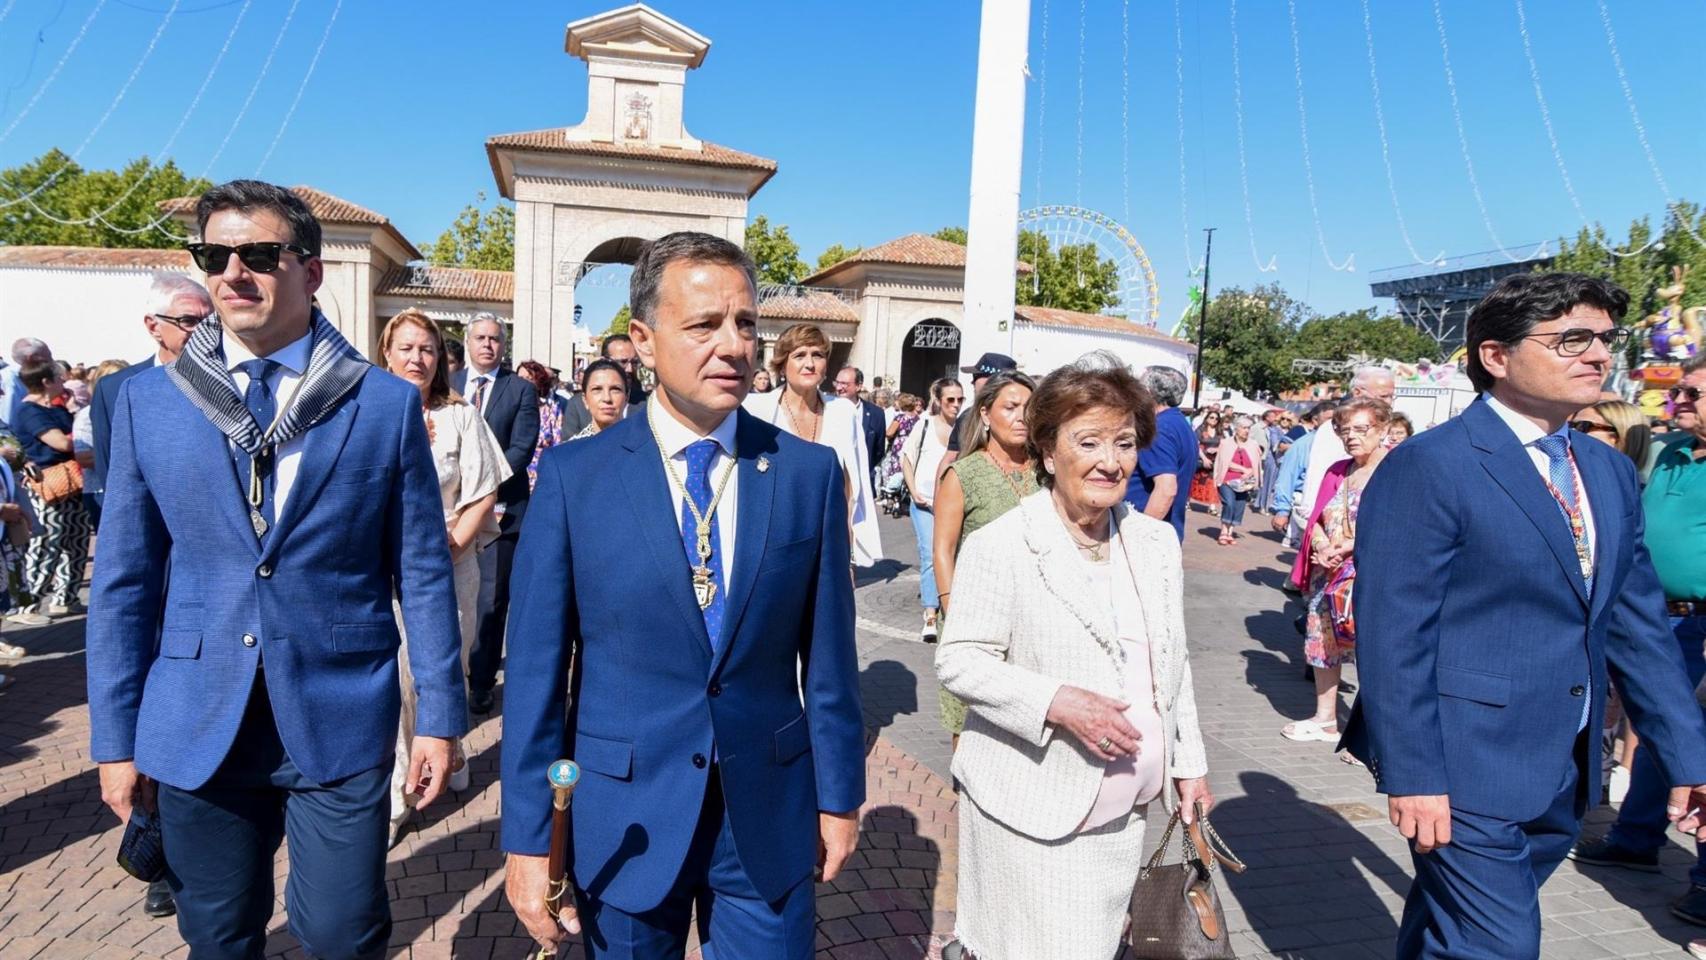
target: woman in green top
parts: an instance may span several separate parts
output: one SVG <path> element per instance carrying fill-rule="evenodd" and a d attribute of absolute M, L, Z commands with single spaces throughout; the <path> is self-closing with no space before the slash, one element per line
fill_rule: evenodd
<path fill-rule="evenodd" d="M 990 377 L 975 395 L 975 416 L 967 419 L 960 441 L 961 454 L 938 482 L 935 501 L 934 560 L 941 615 L 945 618 L 949 612 L 950 594 L 958 549 L 967 536 L 1019 505 L 1021 498 L 1039 490 L 1027 447 L 1026 407 L 1036 383 L 1029 376 L 1012 370 Z M 966 717 L 965 704 L 944 689 L 939 693 L 941 721 L 956 745 Z"/>

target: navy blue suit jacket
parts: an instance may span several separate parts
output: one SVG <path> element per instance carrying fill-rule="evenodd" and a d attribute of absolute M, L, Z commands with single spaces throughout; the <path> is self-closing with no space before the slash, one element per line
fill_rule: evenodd
<path fill-rule="evenodd" d="M 714 754 L 740 860 L 759 894 L 773 901 L 810 876 L 816 862 L 819 811 L 849 812 L 864 803 L 864 760 L 846 500 L 841 472 L 832 449 L 798 440 L 740 410 L 737 431 L 738 521 L 723 633 L 715 653 L 690 587 L 690 573 L 675 514 L 679 509 L 644 411 L 592 437 L 552 448 L 541 458 L 534 495 L 521 535 L 512 583 L 502 749 L 503 847 L 512 852 L 543 855 L 548 849 L 550 812 L 546 767 L 561 756 L 577 760 L 584 773 L 572 803 L 571 869 L 578 888 L 626 912 L 642 912 L 659 904 L 681 871 L 702 805 Z"/>
<path fill-rule="evenodd" d="M 397 659 L 399 633 L 391 601 L 399 596 L 419 698 L 416 731 L 427 736 L 456 737 L 466 730 L 457 611 L 437 477 L 415 387 L 372 367 L 329 417 L 306 432 L 296 479 L 263 549 L 253 532 L 226 439 L 172 382 L 162 367 L 139 373 L 121 387 L 113 413 L 112 456 L 87 628 L 88 689 L 94 761 L 135 760 L 140 772 L 187 791 L 204 785 L 233 746 L 256 675 L 264 675 L 282 744 L 305 777 L 324 784 L 392 762 L 400 705 Z"/>
<path fill-rule="evenodd" d="M 100 504 L 104 495 L 106 469 L 110 457 L 111 439 L 111 418 L 120 387 L 131 378 L 155 366 L 155 357 L 150 357 L 140 362 L 110 373 L 98 381 L 91 400 L 91 427 L 93 439 L 93 468 L 86 480 L 86 491 Z"/>
<path fill-rule="evenodd" d="M 1397 446 L 1374 472 L 1361 500 L 1355 548 L 1359 691 L 1343 743 L 1374 774 L 1379 791 L 1393 795 L 1449 795 L 1454 809 L 1520 823 L 1535 818 L 1554 801 L 1573 758 L 1584 696 L 1592 697 L 1587 729 L 1596 746 L 1609 676 L 1616 681 L 1645 746 L 1652 748 L 1671 785 L 1706 783 L 1706 731 L 1666 619 L 1664 596 L 1646 549 L 1638 483 L 1631 461 L 1609 446 L 1580 439 L 1572 445 L 1594 519 L 1596 570 L 1591 597 L 1585 588 L 1567 522 L 1516 435 L 1483 400 L 1458 417 Z M 1585 798 L 1600 796 L 1601 767 L 1596 759 L 1587 764 Z"/>
<path fill-rule="evenodd" d="M 887 418 L 884 410 L 872 402 L 860 401 L 859 408 L 862 414 L 862 423 L 870 468 L 874 476 L 880 465 L 887 448 L 887 438 L 886 434 Z"/>

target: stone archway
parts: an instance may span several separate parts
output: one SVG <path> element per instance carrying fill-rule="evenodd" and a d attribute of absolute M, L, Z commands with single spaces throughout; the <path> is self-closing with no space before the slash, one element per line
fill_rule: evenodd
<path fill-rule="evenodd" d="M 916 323 L 907 331 L 901 352 L 900 389 L 927 399 L 930 384 L 939 377 L 958 377 L 960 362 L 960 329 L 949 321 L 941 318 L 929 318 Z"/>
<path fill-rule="evenodd" d="M 568 24 L 565 49 L 588 64 L 588 107 L 579 125 L 495 136 L 487 140 L 487 152 L 501 195 L 516 202 L 514 340 L 516 352 L 566 369 L 572 361 L 575 288 L 590 264 L 633 262 L 639 244 L 677 230 L 699 230 L 743 244 L 748 201 L 776 171 L 776 162 L 699 140 L 687 132 L 682 114 L 686 72 L 702 64 L 710 40 L 639 3 Z"/>

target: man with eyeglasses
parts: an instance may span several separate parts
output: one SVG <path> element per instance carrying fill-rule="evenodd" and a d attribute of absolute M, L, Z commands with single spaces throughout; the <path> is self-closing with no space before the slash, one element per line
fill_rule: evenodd
<path fill-rule="evenodd" d="M 1680 430 L 1667 436 L 1642 497 L 1646 526 L 1645 542 L 1665 594 L 1669 622 L 1690 682 L 1697 687 L 1706 675 L 1706 514 L 1706 425 L 1697 410 L 1706 383 L 1706 354 L 1685 362 L 1683 382 L 1669 391 Z M 1659 869 L 1658 852 L 1666 845 L 1666 779 L 1644 738 L 1637 749 L 1628 790 L 1615 823 L 1604 838 L 1578 844 L 1569 856 L 1580 863 L 1655 872 Z M 1697 859 L 1689 872 L 1690 888 L 1670 906 L 1672 914 L 1693 925 L 1706 926 L 1706 845 L 1697 844 Z"/>
<path fill-rule="evenodd" d="M 1667 820 L 1688 833 L 1706 836 L 1706 726 L 1664 615 L 1664 591 L 1644 540 L 1640 487 L 1632 462 L 1608 444 L 1572 441 L 1568 419 L 1597 400 L 1615 351 L 1628 342 L 1626 292 L 1606 281 L 1571 272 L 1506 276 L 1471 312 L 1466 327 L 1468 375 L 1481 396 L 1459 416 L 1392 449 L 1363 492 L 1356 537 L 1359 692 L 1341 744 L 1366 765 L 1388 802 L 1391 821 L 1411 844 L 1414 872 L 1394 953 L 1398 958 L 1539 958 L 1541 941 L 1540 888 L 1569 852 L 1584 814 L 1600 797 L 1599 739 L 1609 678 L 1614 678 L 1643 744 L 1660 759 Z"/>
<path fill-rule="evenodd" d="M 11 346 L 11 364 L 0 361 L 0 425 L 10 426 L 16 418 L 17 412 L 28 392 L 20 380 L 21 371 L 28 366 L 53 362 L 52 352 L 46 343 L 38 339 L 25 337 L 17 340 Z"/>
<path fill-rule="evenodd" d="M 92 760 L 98 764 L 102 799 L 123 823 L 158 829 L 181 934 L 196 960 L 246 960 L 263 955 L 274 908 L 274 854 L 288 839 L 290 876 L 284 893 L 291 931 L 309 956 L 378 958 L 392 934 L 385 868 L 390 783 L 400 712 L 398 620 L 406 623 L 409 662 L 420 697 L 406 788 L 423 807 L 442 793 L 450 772 L 453 739 L 467 731 L 456 604 L 438 483 L 416 388 L 371 366 L 310 302 L 322 279 L 321 226 L 303 199 L 276 185 L 241 179 L 208 190 L 195 205 L 200 241 L 189 245 L 219 316 L 196 324 L 173 364 L 143 371 L 122 385 L 114 402 L 100 549 L 89 606 L 86 651 Z"/>

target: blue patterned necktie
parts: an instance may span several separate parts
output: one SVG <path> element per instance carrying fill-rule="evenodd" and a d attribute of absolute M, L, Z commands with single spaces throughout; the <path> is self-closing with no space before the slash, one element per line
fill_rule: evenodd
<path fill-rule="evenodd" d="M 711 602 L 701 608 L 713 652 L 718 648 L 725 607 L 722 552 L 716 515 L 713 511 L 708 517 L 710 556 L 705 562 L 712 587 Z M 702 514 L 710 509 L 714 493 L 711 486 L 710 465 L 720 447 L 713 439 L 702 439 L 688 446 L 683 453 L 688 467 L 684 489 Z M 683 541 L 690 568 L 698 569 L 700 563 L 697 543 L 696 520 L 688 503 L 682 502 L 681 511 Z"/>
<path fill-rule="evenodd" d="M 1591 555 L 1583 516 L 1579 502 L 1575 473 L 1570 460 L 1568 438 L 1552 433 L 1535 442 L 1534 446 L 1547 456 L 1549 485 L 1570 529 L 1578 557 L 1584 563 L 1581 573 L 1586 591 L 1591 598 L 1593 588 L 1593 574 L 1588 559 Z M 1585 696 L 1577 732 L 1587 727 L 1591 706 L 1591 697 Z"/>
<path fill-rule="evenodd" d="M 271 425 L 276 415 L 276 401 L 268 379 L 280 365 L 275 361 L 264 359 L 253 359 L 239 363 L 238 368 L 248 377 L 248 383 L 244 396 L 245 404 L 263 435 Z M 258 461 L 262 474 L 262 502 L 257 511 L 266 526 L 262 529 L 257 523 L 257 537 L 265 541 L 265 531 L 270 529 L 275 519 L 274 501 L 276 482 L 275 451 L 267 451 L 266 456 Z M 233 454 L 246 505 L 255 509 L 249 501 L 251 459 L 246 452 L 235 448 Z"/>

